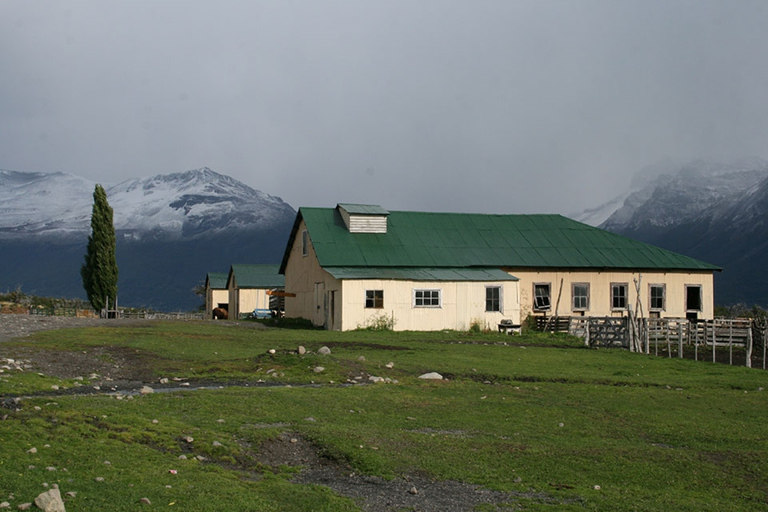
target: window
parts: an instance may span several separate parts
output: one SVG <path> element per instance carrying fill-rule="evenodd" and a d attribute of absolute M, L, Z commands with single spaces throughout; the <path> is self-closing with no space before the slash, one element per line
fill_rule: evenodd
<path fill-rule="evenodd" d="M 441 307 L 441 290 L 437 289 L 414 289 L 414 307 Z"/>
<path fill-rule="evenodd" d="M 538 284 L 534 284 L 534 310 L 542 311 L 549 310 L 551 302 L 550 299 L 550 283 L 542 283 Z"/>
<path fill-rule="evenodd" d="M 590 288 L 588 283 L 572 283 L 572 289 L 573 311 L 588 310 L 589 308 L 589 290 Z"/>
<path fill-rule="evenodd" d="M 611 309 L 618 310 L 622 309 L 626 309 L 627 305 L 627 297 L 628 285 L 625 283 L 611 283 Z"/>
<path fill-rule="evenodd" d="M 649 307 L 650 311 L 663 311 L 665 308 L 665 284 L 649 284 Z"/>
<path fill-rule="evenodd" d="M 309 251 L 308 246 L 309 248 L 309 239 L 307 230 L 303 230 L 302 233 L 302 254 L 303 256 L 307 256 Z"/>
<path fill-rule="evenodd" d="M 487 286 L 485 290 L 486 290 L 486 303 L 485 312 L 501 312 L 501 286 Z"/>
<path fill-rule="evenodd" d="M 686 311 L 702 311 L 702 303 L 701 286 L 695 285 L 686 285 Z"/>
<path fill-rule="evenodd" d="M 384 307 L 383 290 L 366 290 L 366 294 L 365 307 L 370 308 L 382 309 Z"/>

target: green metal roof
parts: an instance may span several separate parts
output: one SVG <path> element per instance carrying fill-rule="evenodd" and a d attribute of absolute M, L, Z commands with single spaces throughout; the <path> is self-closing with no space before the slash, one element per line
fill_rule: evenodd
<path fill-rule="evenodd" d="M 228 273 L 208 272 L 206 278 L 207 286 L 212 289 L 226 289 L 227 285 Z"/>
<path fill-rule="evenodd" d="M 505 267 L 556 268 L 713 271 L 722 269 L 714 265 L 637 241 L 554 214 L 503 215 L 389 211 L 387 233 L 349 233 L 337 209 L 330 208 L 305 208 L 299 210 L 280 271 L 284 272 L 290 247 L 296 237 L 299 224 L 303 219 L 321 267 L 386 267 L 465 268 L 470 267 L 501 268 Z"/>
<path fill-rule="evenodd" d="M 232 264 L 227 284 L 233 275 L 239 288 L 284 288 L 285 276 L 278 273 L 280 265 L 262 264 Z"/>
<path fill-rule="evenodd" d="M 338 206 L 342 208 L 351 214 L 364 215 L 388 215 L 390 212 L 378 205 L 365 205 L 361 204 L 339 203 Z"/>
<path fill-rule="evenodd" d="M 337 279 L 371 279 L 394 280 L 427 281 L 470 281 L 479 282 L 502 281 L 517 281 L 517 278 L 498 268 L 444 268 L 380 267 L 326 267 L 325 270 Z"/>

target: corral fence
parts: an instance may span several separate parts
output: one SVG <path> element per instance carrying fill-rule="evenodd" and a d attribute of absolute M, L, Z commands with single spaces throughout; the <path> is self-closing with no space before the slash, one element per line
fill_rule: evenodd
<path fill-rule="evenodd" d="M 582 338 L 589 347 L 618 347 L 638 352 L 659 356 L 674 357 L 766 368 L 768 339 L 768 321 L 759 319 L 739 318 L 734 319 L 718 318 L 711 320 L 690 320 L 682 318 L 638 318 L 631 314 L 620 317 L 553 317 L 537 319 L 537 327 L 548 332 L 565 332 Z"/>
<path fill-rule="evenodd" d="M 92 309 L 87 309 L 63 307 L 46 308 L 44 307 L 30 307 L 28 311 L 29 315 L 48 316 L 75 317 L 82 318 L 97 318 L 98 314 Z"/>
<path fill-rule="evenodd" d="M 149 319 L 166 320 L 170 319 L 177 320 L 202 320 L 205 316 L 203 312 L 164 312 L 138 311 L 121 311 L 119 317 L 120 318 L 143 319 Z"/>

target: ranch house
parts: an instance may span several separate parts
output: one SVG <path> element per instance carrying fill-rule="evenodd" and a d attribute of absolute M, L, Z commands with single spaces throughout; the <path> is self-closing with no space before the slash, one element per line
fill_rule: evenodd
<path fill-rule="evenodd" d="M 284 276 L 278 273 L 279 266 L 266 264 L 232 264 L 226 282 L 226 286 L 228 293 L 229 308 L 228 313 L 230 319 L 238 319 L 255 312 L 256 316 L 270 316 L 270 296 L 268 292 L 274 290 L 282 290 L 284 286 Z"/>
<path fill-rule="evenodd" d="M 340 204 L 335 208 L 299 208 L 279 271 L 285 278 L 285 291 L 296 297 L 286 298 L 286 317 L 303 317 L 326 329 L 349 330 L 384 322 L 396 330 L 466 330 L 474 324 L 493 330 L 503 319 L 517 325 L 527 316 L 624 316 L 630 307 L 647 317 L 713 319 L 714 305 L 713 274 L 719 267 L 586 225 L 559 215 L 499 215 L 389 211 L 374 205 Z"/>
<path fill-rule="evenodd" d="M 228 273 L 209 272 L 206 276 L 205 285 L 205 314 L 208 319 L 212 318 L 213 314 L 213 309 L 218 308 L 227 310 L 229 301 L 229 293 L 227 289 L 227 281 Z"/>

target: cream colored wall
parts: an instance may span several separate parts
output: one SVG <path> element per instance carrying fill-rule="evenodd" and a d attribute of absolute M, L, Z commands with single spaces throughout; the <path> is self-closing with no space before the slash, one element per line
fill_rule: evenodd
<path fill-rule="evenodd" d="M 342 295 L 343 315 L 341 319 L 341 330 L 350 330 L 366 326 L 382 315 L 389 319 L 394 318 L 394 330 L 432 331 L 445 329 L 468 330 L 474 322 L 485 328 L 496 329 L 501 319 L 509 319 L 516 323 L 520 323 L 520 313 L 517 282 L 512 281 L 496 282 L 423 282 L 384 280 L 344 280 L 342 284 Z M 435 308 L 413 306 L 413 289 L 441 289 L 441 307 Z M 502 290 L 502 312 L 485 312 L 486 286 L 500 286 Z M 365 290 L 383 290 L 384 304 L 383 309 L 365 308 Z"/>
<path fill-rule="evenodd" d="M 206 292 L 206 318 L 212 318 L 212 310 L 217 307 L 219 303 L 223 303 L 227 304 L 229 301 L 229 294 L 228 290 L 224 289 L 216 289 L 208 288 Z"/>
<path fill-rule="evenodd" d="M 236 316 L 230 318 L 239 318 L 239 315 L 247 313 L 251 313 L 254 309 L 269 309 L 269 297 L 266 293 L 268 289 L 252 288 L 242 288 L 237 290 L 238 300 Z"/>
<path fill-rule="evenodd" d="M 628 283 L 628 303 L 635 309 L 637 302 L 637 293 L 634 280 L 640 279 L 640 299 L 644 316 L 648 316 L 649 308 L 649 284 L 666 284 L 665 310 L 660 313 L 661 318 L 682 318 L 686 316 L 685 303 L 686 285 L 698 285 L 702 287 L 702 310 L 698 314 L 698 318 L 711 319 L 714 315 L 714 293 L 713 274 L 709 272 L 634 272 L 605 272 L 587 271 L 581 272 L 559 271 L 534 271 L 522 269 L 504 269 L 520 279 L 520 292 L 521 314 L 524 319 L 532 311 L 534 283 L 550 283 L 551 297 L 551 308 L 547 315 L 554 315 L 561 279 L 563 280 L 562 292 L 557 314 L 564 316 L 579 314 L 572 310 L 572 283 L 590 283 L 589 309 L 583 314 L 587 316 L 609 316 L 623 314 L 611 310 L 611 283 Z"/>
<path fill-rule="evenodd" d="M 329 317 L 330 311 L 325 310 L 326 300 L 330 292 L 335 292 L 336 301 L 340 301 L 340 282 L 334 278 L 320 267 L 310 239 L 307 256 L 302 256 L 302 232 L 307 228 L 302 220 L 290 251 L 285 271 L 285 292 L 296 294 L 296 297 L 285 297 L 285 316 L 289 318 L 304 318 L 310 320 L 317 326 L 330 324 L 334 328 L 340 323 L 340 303 L 336 304 L 334 318 Z M 321 296 L 316 297 L 316 288 L 318 283 L 322 289 Z"/>
<path fill-rule="evenodd" d="M 229 315 L 228 318 L 232 320 L 238 320 L 241 314 L 250 313 L 255 309 L 269 309 L 269 297 L 267 294 L 267 289 L 255 288 L 239 288 L 235 276 L 229 283 L 229 288 L 225 291 L 228 293 L 229 307 L 228 311 Z"/>

